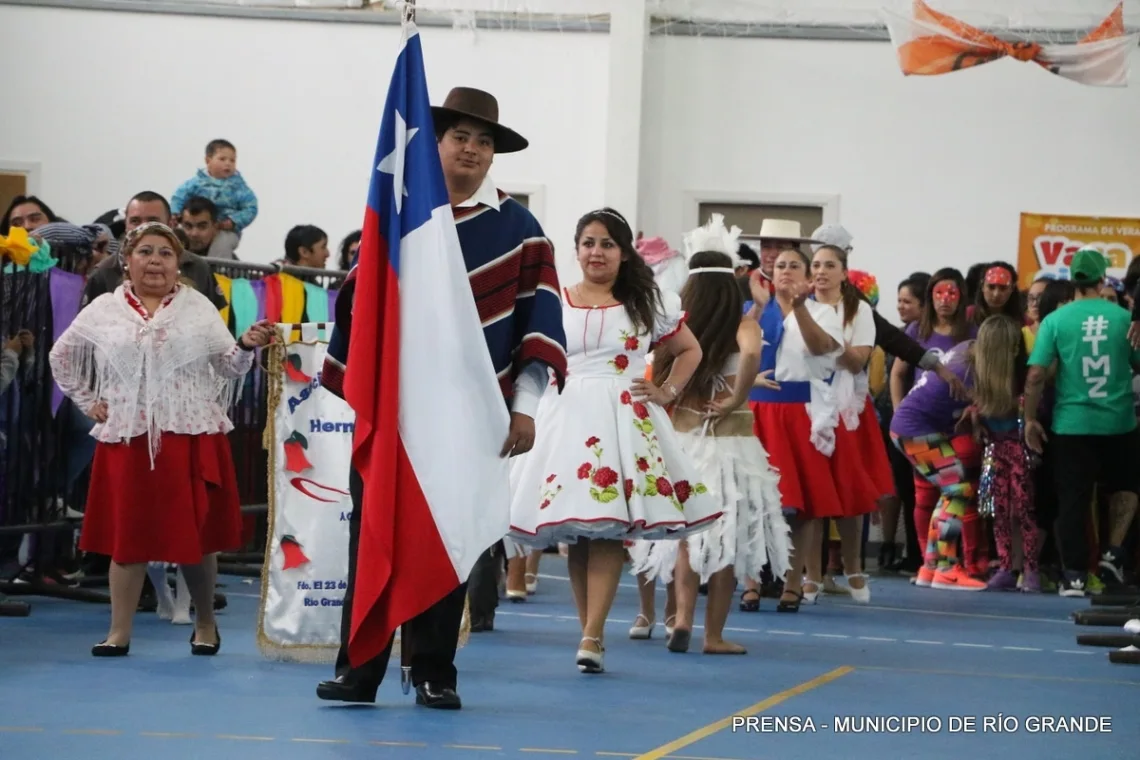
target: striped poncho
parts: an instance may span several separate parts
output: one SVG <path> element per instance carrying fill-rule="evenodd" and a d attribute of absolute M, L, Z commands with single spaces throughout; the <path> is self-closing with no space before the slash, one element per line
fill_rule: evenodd
<path fill-rule="evenodd" d="M 566 340 L 562 321 L 560 292 L 552 245 L 536 219 L 524 206 L 500 191 L 498 210 L 486 205 L 454 209 L 457 230 L 486 342 L 505 399 L 509 404 L 514 392 L 514 382 L 523 368 L 532 361 L 544 365 L 552 372 L 560 392 L 566 373 Z M 348 352 L 356 268 L 347 277 L 337 297 L 335 324 L 321 378 L 322 385 L 343 399 L 343 382 Z"/>

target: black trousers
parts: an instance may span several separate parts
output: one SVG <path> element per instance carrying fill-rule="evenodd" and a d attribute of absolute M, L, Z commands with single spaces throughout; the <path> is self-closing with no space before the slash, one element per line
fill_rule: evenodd
<path fill-rule="evenodd" d="M 484 552 L 476 562 L 468 582 L 468 601 L 472 620 L 486 619 L 493 616 L 499 602 L 499 581 L 504 565 L 505 550 L 501 541 Z"/>
<path fill-rule="evenodd" d="M 438 686 L 455 688 L 457 684 L 457 673 L 454 663 L 466 597 L 467 583 L 462 583 L 447 596 L 406 624 L 407 640 L 401 642 L 401 647 L 411 647 L 411 677 L 416 686 L 429 681 Z M 353 507 L 350 519 L 349 573 L 342 611 L 341 642 L 336 664 L 336 675 L 368 688 L 378 687 L 383 680 L 390 659 L 394 636 L 378 656 L 356 668 L 350 666 L 348 655 L 348 643 L 351 629 L 352 609 L 357 569 L 357 553 L 360 531 L 360 507 L 363 490 L 363 482 L 356 470 L 350 471 L 350 491 Z"/>
<path fill-rule="evenodd" d="M 1085 572 L 1089 566 L 1087 520 L 1095 486 L 1100 483 L 1107 494 L 1122 492 L 1140 493 L 1140 471 L 1136 468 L 1140 458 L 1140 428 L 1126 434 L 1101 436 L 1053 434 L 1051 442 L 1053 471 L 1058 510 L 1055 526 L 1063 566 L 1067 570 Z M 1106 536 L 1101 548 L 1107 548 L 1108 541 Z"/>

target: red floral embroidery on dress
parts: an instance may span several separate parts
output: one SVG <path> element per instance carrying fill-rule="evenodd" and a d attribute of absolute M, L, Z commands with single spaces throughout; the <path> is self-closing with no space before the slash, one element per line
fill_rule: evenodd
<path fill-rule="evenodd" d="M 563 486 L 560 484 L 553 488 L 549 488 L 557 478 L 557 474 L 550 474 L 546 479 L 542 494 L 542 500 L 539 506 L 540 511 L 548 508 L 555 497 L 563 491 Z"/>
<path fill-rule="evenodd" d="M 639 337 L 635 334 L 631 333 L 621 329 L 620 334 L 623 340 L 623 348 L 628 351 L 637 351 L 640 347 Z"/>
<path fill-rule="evenodd" d="M 629 366 L 630 362 L 629 358 L 624 354 L 619 354 L 607 363 L 611 366 L 620 374 L 624 373 Z"/>
<path fill-rule="evenodd" d="M 600 446 L 601 440 L 596 436 L 591 436 L 586 442 L 586 446 L 591 452 L 597 461 L 597 466 L 589 462 L 582 463 L 579 467 L 577 472 L 579 480 L 588 480 L 591 484 L 589 491 L 591 498 L 601 503 L 608 503 L 618 498 L 619 494 L 616 485 L 621 479 L 619 473 L 611 467 L 602 465 L 602 460 L 604 449 Z"/>
<path fill-rule="evenodd" d="M 626 480 L 627 501 L 634 492 L 647 497 L 660 496 L 669 499 L 679 511 L 683 511 L 683 506 L 693 493 L 702 494 L 707 493 L 707 487 L 702 483 L 693 484 L 683 480 L 672 482 L 664 468 L 663 459 L 659 450 L 653 422 L 649 418 L 648 408 L 644 403 L 633 400 L 629 391 L 621 393 L 620 403 L 631 407 L 635 418 L 635 425 L 649 449 L 648 456 L 638 456 L 635 461 L 638 472 L 644 483 L 638 487 L 632 480 Z"/>

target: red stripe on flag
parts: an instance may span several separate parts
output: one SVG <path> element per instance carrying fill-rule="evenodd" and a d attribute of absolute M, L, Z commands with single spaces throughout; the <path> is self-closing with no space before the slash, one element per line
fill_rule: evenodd
<path fill-rule="evenodd" d="M 344 387 L 346 400 L 356 412 L 353 463 L 364 484 L 349 646 L 349 660 L 358 667 L 382 652 L 397 628 L 443 598 L 460 584 L 456 572 L 399 436 L 400 402 L 399 376 L 401 335 L 399 278 L 390 266 L 387 244 L 380 235 L 379 216 L 370 208 L 366 210 L 353 305 L 353 317 Z M 431 298 L 431 294 L 403 294 L 413 298 Z"/>

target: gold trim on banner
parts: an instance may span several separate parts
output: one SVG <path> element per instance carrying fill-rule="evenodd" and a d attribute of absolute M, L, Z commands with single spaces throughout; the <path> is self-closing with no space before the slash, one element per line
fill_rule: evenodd
<path fill-rule="evenodd" d="M 256 639 L 257 648 L 265 658 L 281 661 L 307 663 L 334 663 L 339 646 L 306 644 L 283 645 L 268 639 L 264 626 L 276 515 L 276 414 L 283 395 L 286 346 L 300 341 L 287 340 L 281 325 L 276 325 L 274 342 L 264 349 L 265 369 L 267 375 L 266 424 L 262 438 L 262 444 L 268 455 L 267 470 L 267 540 L 261 575 L 260 598 Z M 460 627 L 458 645 L 461 649 L 468 643 L 470 632 L 470 602 L 466 599 Z M 400 658 L 400 632 L 396 632 L 391 657 Z M 327 339 L 303 343 L 307 345 L 328 344 Z M 292 332 L 298 332 L 301 325 L 288 325 Z"/>

